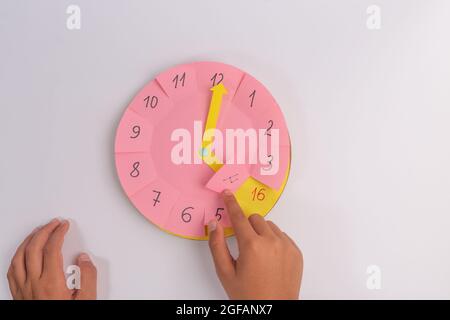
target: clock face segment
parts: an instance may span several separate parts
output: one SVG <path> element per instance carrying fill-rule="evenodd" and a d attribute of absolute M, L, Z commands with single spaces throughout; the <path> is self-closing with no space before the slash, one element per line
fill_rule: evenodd
<path fill-rule="evenodd" d="M 255 78 L 232 66 L 215 62 L 197 62 L 177 66 L 160 74 L 138 93 L 125 111 L 117 129 L 115 145 L 115 161 L 120 182 L 127 196 L 140 213 L 157 226 L 170 233 L 190 239 L 207 239 L 206 228 L 208 221 L 215 218 L 226 228 L 227 235 L 232 234 L 230 219 L 220 194 L 226 188 L 234 193 L 246 216 L 255 213 L 266 215 L 274 205 L 282 193 L 288 177 L 290 164 L 290 140 L 283 114 L 269 91 Z"/>

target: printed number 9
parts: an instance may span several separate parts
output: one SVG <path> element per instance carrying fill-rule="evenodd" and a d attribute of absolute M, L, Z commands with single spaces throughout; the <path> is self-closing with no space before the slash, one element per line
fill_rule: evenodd
<path fill-rule="evenodd" d="M 130 138 L 133 139 L 137 138 L 140 134 L 141 128 L 140 130 L 140 126 L 136 125 L 134 127 L 133 125 L 132 131 L 134 134 L 135 135 L 131 135 Z"/>

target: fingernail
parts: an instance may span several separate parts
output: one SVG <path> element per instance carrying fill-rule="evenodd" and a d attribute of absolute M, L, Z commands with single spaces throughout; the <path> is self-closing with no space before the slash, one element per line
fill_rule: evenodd
<path fill-rule="evenodd" d="M 215 229 L 216 231 L 217 225 L 217 221 L 218 220 L 214 219 L 208 222 L 208 233 L 213 232 Z"/>
<path fill-rule="evenodd" d="M 79 255 L 79 260 L 82 261 L 91 261 L 91 260 L 88 254 L 84 253 L 83 253 Z"/>
<path fill-rule="evenodd" d="M 52 223 L 59 222 L 61 221 L 57 218 L 53 218 L 49 223 Z"/>
<path fill-rule="evenodd" d="M 228 196 L 234 195 L 233 194 L 230 190 L 226 189 L 223 191 L 223 195 Z"/>

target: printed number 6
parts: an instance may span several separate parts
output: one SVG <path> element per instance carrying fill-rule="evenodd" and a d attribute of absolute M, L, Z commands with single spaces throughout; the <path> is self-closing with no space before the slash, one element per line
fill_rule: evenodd
<path fill-rule="evenodd" d="M 192 210 L 195 208 L 191 207 L 188 207 L 186 208 L 182 211 L 181 216 L 183 222 L 188 223 L 191 221 L 192 217 L 192 215 L 186 211 L 188 210 Z"/>

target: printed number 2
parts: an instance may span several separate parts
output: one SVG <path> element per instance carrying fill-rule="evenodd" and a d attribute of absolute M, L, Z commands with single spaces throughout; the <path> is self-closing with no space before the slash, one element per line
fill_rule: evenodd
<path fill-rule="evenodd" d="M 274 124 L 273 120 L 269 120 L 268 123 L 268 127 L 265 132 L 265 135 L 270 136 L 271 136 L 271 134 L 270 130 L 271 130 Z"/>
<path fill-rule="evenodd" d="M 184 71 L 183 74 L 181 76 L 178 74 L 173 78 L 172 82 L 174 82 L 174 87 L 177 88 L 180 82 L 182 87 L 184 87 L 185 82 L 186 74 Z"/>

